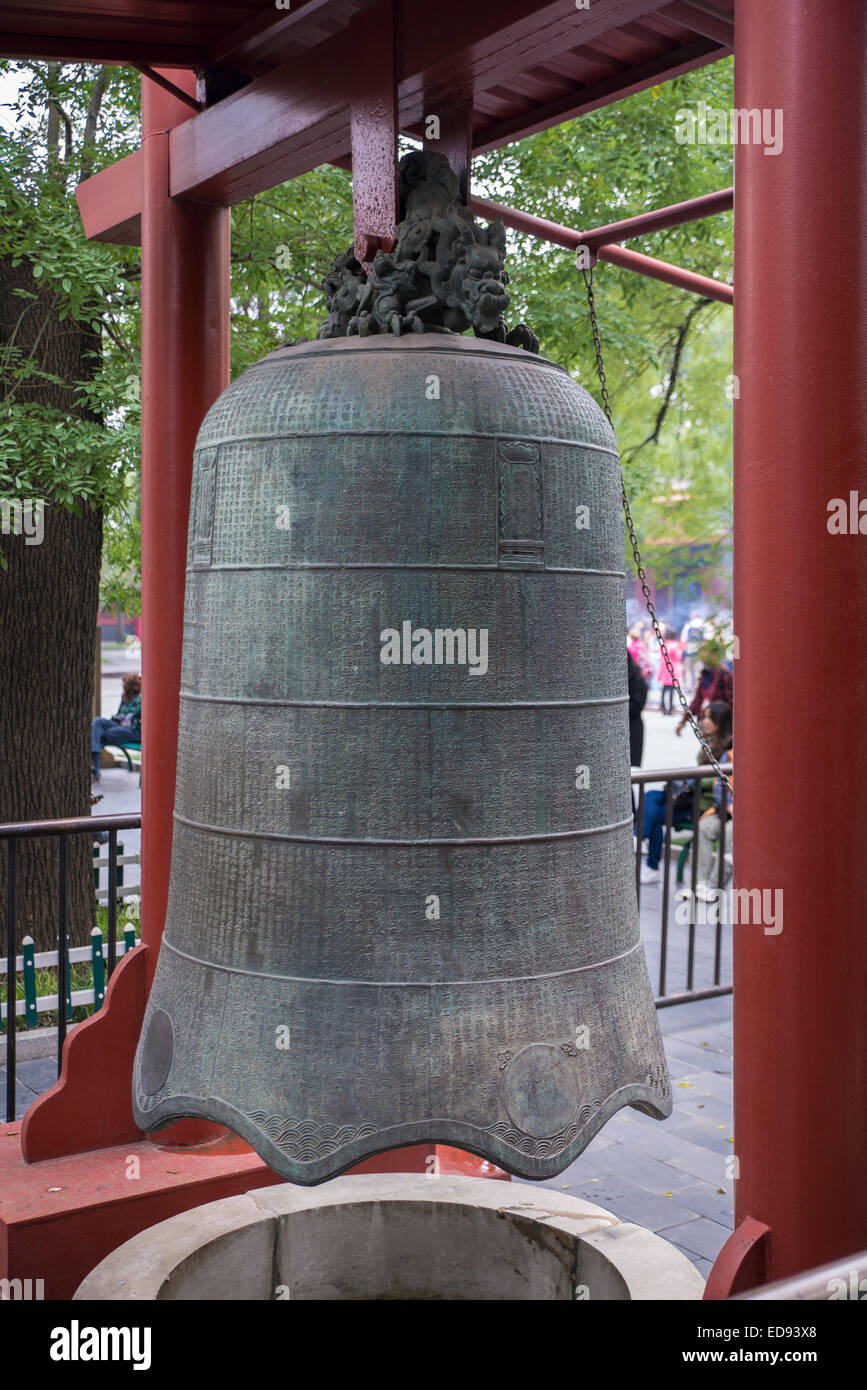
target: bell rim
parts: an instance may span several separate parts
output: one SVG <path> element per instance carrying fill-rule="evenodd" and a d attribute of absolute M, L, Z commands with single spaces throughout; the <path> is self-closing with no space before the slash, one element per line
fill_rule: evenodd
<path fill-rule="evenodd" d="M 518 1178 L 536 1181 L 558 1176 L 575 1161 L 615 1113 L 627 1107 L 637 1108 L 660 1122 L 671 1115 L 674 1101 L 669 1087 L 662 1099 L 652 1086 L 633 1082 L 617 1088 L 593 1111 L 567 1146 L 548 1157 L 531 1156 L 507 1141 L 467 1121 L 430 1119 L 406 1122 L 374 1131 L 384 1142 L 376 1142 L 371 1135 L 358 1137 L 336 1148 L 328 1155 L 305 1163 L 291 1157 L 248 1115 L 220 1097 L 171 1096 L 144 1113 L 133 1096 L 134 1121 L 146 1133 L 156 1133 L 183 1119 L 204 1119 L 225 1126 L 252 1147 L 269 1168 L 287 1181 L 304 1186 L 316 1186 L 377 1155 L 410 1145 L 421 1144 L 454 1146 L 493 1163 Z M 356 1127 L 359 1132 L 368 1127 L 362 1123 Z"/>

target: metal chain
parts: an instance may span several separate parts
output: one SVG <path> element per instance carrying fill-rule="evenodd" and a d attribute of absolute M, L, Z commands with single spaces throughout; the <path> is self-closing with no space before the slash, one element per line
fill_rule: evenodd
<path fill-rule="evenodd" d="M 627 493 L 621 463 L 621 501 L 634 559 L 646 606 L 661 653 L 685 717 L 706 754 L 709 762 L 731 790 L 733 783 L 714 755 L 688 703 L 684 692 L 675 674 L 674 668 L 665 643 L 648 584 Z M 604 411 L 613 430 L 613 418 L 605 370 L 593 284 L 593 268 L 582 267 L 582 273 L 585 281 L 590 319 Z"/>

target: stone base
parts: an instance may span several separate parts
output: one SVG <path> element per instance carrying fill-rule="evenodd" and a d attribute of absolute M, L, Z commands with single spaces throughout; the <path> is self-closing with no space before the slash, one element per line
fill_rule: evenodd
<path fill-rule="evenodd" d="M 19 1123 L 0 1124 L 0 1278 L 42 1279 L 47 1300 L 69 1300 L 89 1270 L 117 1247 L 169 1218 L 223 1198 L 248 1199 L 251 1188 L 280 1184 L 279 1179 L 245 1143 L 232 1136 L 192 1147 L 173 1148 L 141 1138 L 122 1145 L 30 1163 L 23 1161 Z M 366 1162 L 380 1172 L 423 1172 L 435 1165 L 441 1173 L 480 1174 L 485 1181 L 493 1177 L 508 1180 L 508 1175 L 474 1156 L 439 1144 L 392 1150 Z M 502 1192 L 502 1181 L 493 1184 Z"/>
<path fill-rule="evenodd" d="M 688 1260 L 664 1240 L 585 1201 L 525 1185 L 505 1186 L 485 1178 L 385 1174 L 341 1177 L 312 1190 L 283 1184 L 218 1201 L 164 1221 L 123 1244 L 94 1269 L 74 1295 L 79 1300 L 478 1300 L 700 1300 L 705 1282 Z"/>

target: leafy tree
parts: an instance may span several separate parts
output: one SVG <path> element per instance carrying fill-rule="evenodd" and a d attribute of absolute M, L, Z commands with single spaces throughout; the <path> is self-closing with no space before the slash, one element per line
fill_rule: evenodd
<path fill-rule="evenodd" d="M 90 778 L 86 735 L 91 714 L 103 511 L 118 499 L 125 476 L 137 463 L 136 433 L 129 412 L 118 406 L 133 354 L 126 326 L 137 295 L 138 262 L 134 253 L 84 241 L 72 192 L 77 181 L 137 143 L 134 84 L 122 69 L 50 64 L 3 64 L 20 82 L 13 131 L 0 134 L 0 489 L 6 533 L 0 539 L 0 629 L 4 694 L 0 706 L 0 822 L 88 814 Z M 56 849 L 50 842 L 34 841 L 21 847 L 19 925 L 45 950 L 56 940 Z M 83 940 L 93 923 L 94 904 L 89 840 L 78 836 L 70 843 L 69 920 L 72 939 Z M 11 532 L 18 503 L 40 501 L 45 531 L 40 545 Z M 0 903 L 5 911 L 4 883 L 0 879 Z"/>
<path fill-rule="evenodd" d="M 684 546 L 701 546 L 698 575 L 724 570 L 731 528 L 731 308 L 601 262 L 594 271 L 595 293 L 609 389 L 627 485 L 646 556 L 659 585 L 696 568 L 696 552 Z M 726 111 L 733 105 L 733 64 L 727 59 L 478 159 L 474 165 L 474 188 L 480 194 L 571 227 L 590 228 L 724 188 L 732 182 L 732 149 L 721 145 L 678 145 L 674 139 L 676 111 L 701 99 Z M 566 366 L 601 402 L 583 276 L 576 270 L 574 253 L 510 232 L 510 267 L 516 310 L 539 334 L 543 353 Z M 732 275 L 731 214 L 721 214 L 642 237 L 632 248 L 724 281 Z"/>

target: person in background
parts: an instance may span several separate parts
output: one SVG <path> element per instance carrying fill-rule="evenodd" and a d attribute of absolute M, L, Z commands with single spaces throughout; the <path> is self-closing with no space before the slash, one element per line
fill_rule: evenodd
<path fill-rule="evenodd" d="M 714 805 L 703 814 L 698 825 L 696 860 L 696 897 L 706 901 L 715 887 L 708 882 L 710 875 L 715 842 L 720 840 L 722 820 L 721 816 L 723 783 L 717 779 L 713 792 Z M 726 831 L 725 849 L 728 854 L 733 852 L 733 790 L 726 788 L 727 797 L 725 819 L 728 824 Z M 721 761 L 722 765 L 733 762 L 733 749 L 729 747 Z M 728 779 L 733 783 L 733 772 Z"/>
<path fill-rule="evenodd" d="M 674 685 L 660 647 L 657 680 L 661 687 L 660 709 L 664 715 L 673 715 Z M 683 676 L 683 646 L 677 636 L 676 630 L 670 626 L 665 629 L 664 636 L 666 647 L 674 672 L 674 677 L 682 686 Z"/>
<path fill-rule="evenodd" d="M 692 610 L 690 617 L 681 630 L 680 639 L 682 647 L 684 666 L 684 691 L 691 699 L 694 695 L 697 676 L 698 654 L 699 648 L 704 638 L 704 626 L 697 610 Z"/>
<path fill-rule="evenodd" d="M 627 650 L 629 654 L 639 667 L 645 682 L 649 682 L 652 674 L 652 662 L 644 638 L 641 626 L 636 624 L 628 632 Z"/>
<path fill-rule="evenodd" d="M 644 731 L 642 713 L 647 697 L 648 685 L 637 663 L 627 649 L 629 721 L 630 767 L 640 767 L 643 754 Z M 636 812 L 636 800 L 634 790 L 632 796 L 633 818 Z"/>
<path fill-rule="evenodd" d="M 733 688 L 732 673 L 723 666 L 724 649 L 719 641 L 703 641 L 698 654 L 701 665 L 701 671 L 689 709 L 696 719 L 700 719 L 705 707 L 714 702 L 722 702 L 733 707 Z M 675 731 L 679 737 L 688 720 L 685 714 L 676 727 Z"/>
<path fill-rule="evenodd" d="M 142 681 L 140 675 L 130 673 L 123 676 L 122 681 L 123 692 L 121 702 L 113 718 L 99 717 L 93 720 L 91 749 L 92 761 L 92 781 L 101 781 L 101 758 L 102 748 L 107 745 L 119 746 L 126 743 L 141 743 L 141 693 Z"/>
<path fill-rule="evenodd" d="M 642 885 L 657 882 L 660 877 L 659 865 L 662 853 L 666 813 L 664 789 L 652 789 L 645 794 L 642 834 L 639 839 L 649 839 L 646 863 L 639 874 Z M 731 747 L 732 739 L 732 712 L 729 706 L 721 702 L 714 702 L 705 709 L 700 722 L 702 731 L 717 761 L 721 761 Z M 673 786 L 672 829 L 683 829 L 693 824 L 693 783 L 684 781 Z M 714 808 L 714 784 L 710 778 L 701 780 L 700 816 Z M 700 747 L 697 761 L 700 766 L 710 761 L 704 749 Z"/>

